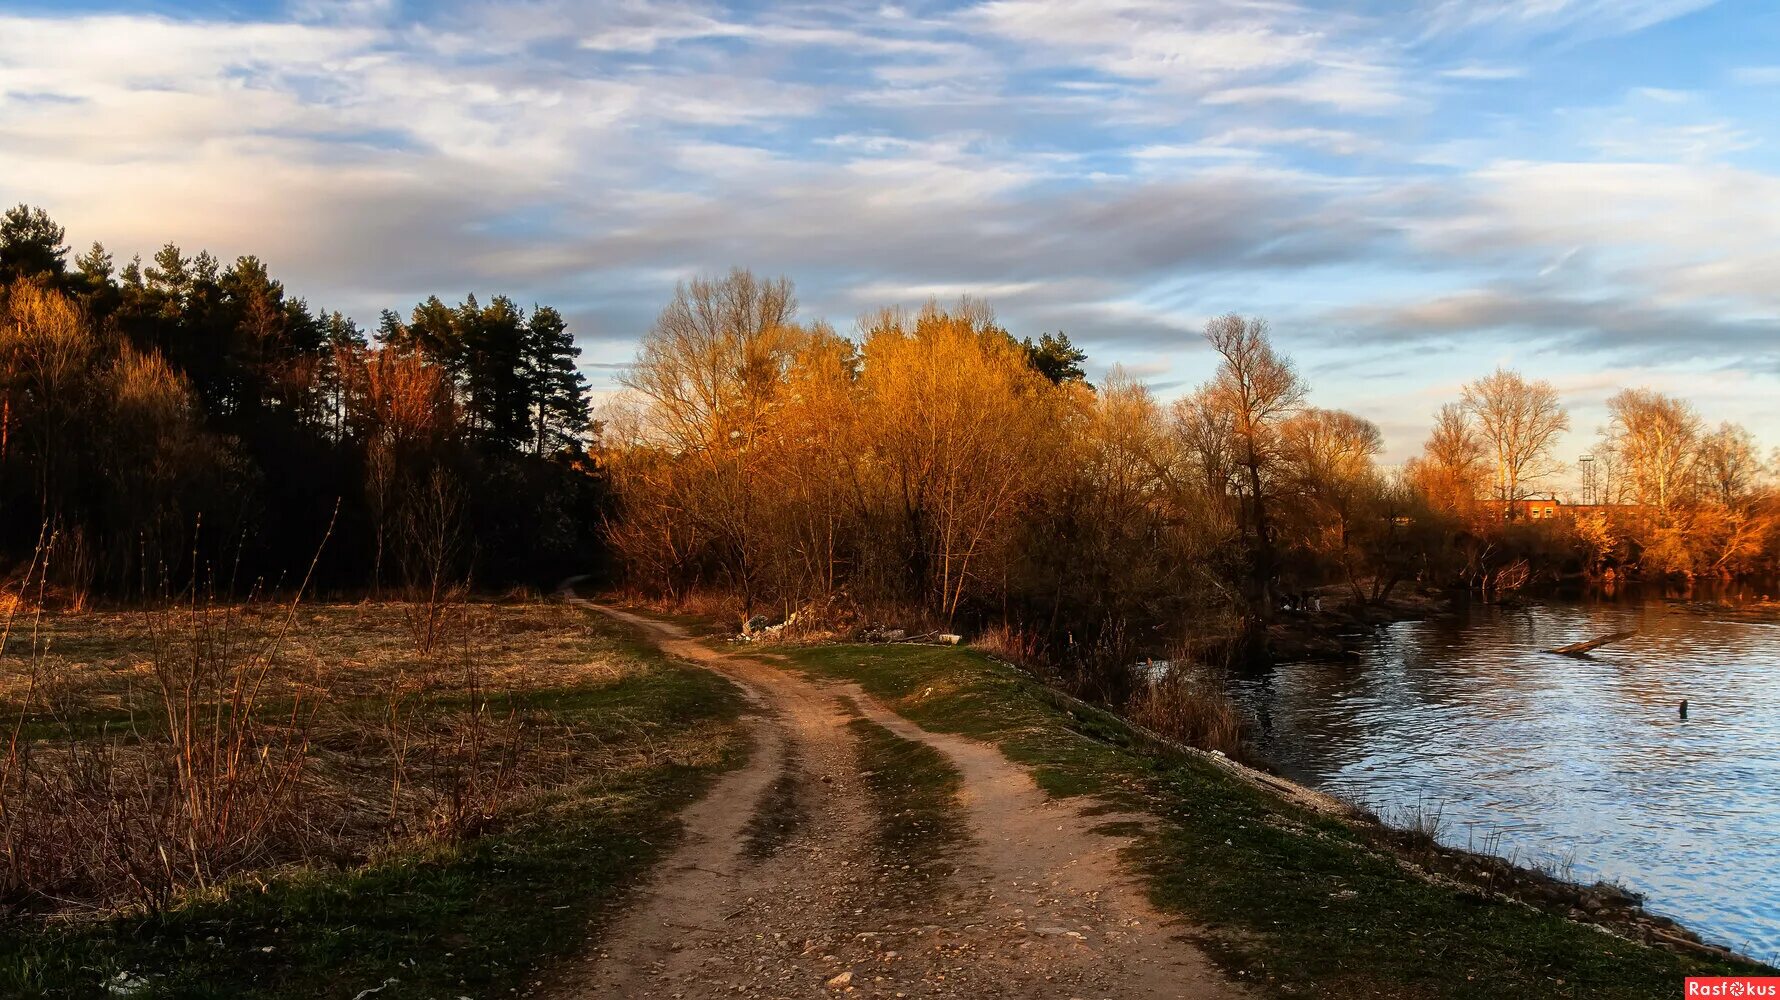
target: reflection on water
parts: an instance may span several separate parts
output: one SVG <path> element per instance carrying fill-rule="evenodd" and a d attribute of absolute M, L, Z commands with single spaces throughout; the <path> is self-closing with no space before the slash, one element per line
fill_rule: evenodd
<path fill-rule="evenodd" d="M 1780 953 L 1780 625 L 1738 621 L 1682 605 L 1652 602 L 1642 605 L 1549 604 L 1520 609 L 1473 608 L 1461 617 L 1398 624 L 1382 630 L 1359 662 L 1291 664 L 1235 682 L 1238 699 L 1256 721 L 1259 751 L 1287 775 L 1399 820 L 1417 811 L 1440 814 L 1442 841 L 1559 869 L 1580 881 L 1608 880 L 1647 894 L 1647 908 L 1678 919 L 1704 936 L 1764 959 Z M 1614 631 L 1636 629 L 1640 635 L 1583 659 L 1539 653 L 1541 649 Z M 1688 721 L 1677 718 L 1681 700 L 1690 701 Z"/>

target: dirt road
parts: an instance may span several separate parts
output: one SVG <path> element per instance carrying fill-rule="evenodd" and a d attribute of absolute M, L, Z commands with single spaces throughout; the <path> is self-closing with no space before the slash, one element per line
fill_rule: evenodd
<path fill-rule="evenodd" d="M 860 997 L 959 998 L 1224 998 L 1244 992 L 1219 974 L 1175 925 L 1151 907 L 1117 855 L 1126 842 L 1098 829 L 1129 816 L 1082 815 L 1087 804 L 1053 801 L 992 746 L 923 730 L 879 706 L 855 686 L 818 684 L 750 657 L 713 652 L 671 624 L 581 602 L 644 629 L 665 651 L 719 672 L 737 683 L 754 703 L 752 759 L 685 814 L 686 838 L 580 968 L 552 993 L 561 998 Z M 861 715 L 902 738 L 926 744 L 943 754 L 961 774 L 968 836 L 941 858 L 886 858 L 875 847 L 873 798 L 860 769 L 851 722 Z"/>

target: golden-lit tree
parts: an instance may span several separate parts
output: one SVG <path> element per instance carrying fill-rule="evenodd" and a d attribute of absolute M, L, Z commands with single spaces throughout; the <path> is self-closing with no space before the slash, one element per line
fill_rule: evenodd
<path fill-rule="evenodd" d="M 1610 456 L 1622 490 L 1633 506 L 1619 515 L 1617 525 L 1637 547 L 1639 565 L 1648 572 L 1669 575 L 1692 575 L 1698 570 L 1701 555 L 1693 524 L 1698 481 L 1694 471 L 1702 421 L 1689 403 L 1646 388 L 1623 390 L 1608 400 L 1609 424 L 1603 431 L 1600 455 Z"/>
<path fill-rule="evenodd" d="M 864 506 L 859 415 L 859 352 L 854 345 L 825 326 L 817 326 L 801 341 L 787 372 L 772 430 L 771 454 L 761 468 L 762 501 L 775 539 L 768 552 L 775 591 L 786 601 L 828 597 L 836 592 L 853 557 Z"/>
<path fill-rule="evenodd" d="M 1238 446 L 1234 414 L 1220 403 L 1219 395 L 1209 386 L 1202 386 L 1191 393 L 1175 401 L 1170 408 L 1170 430 L 1194 488 L 1223 506 L 1226 499 L 1234 500 L 1242 496 L 1239 479 Z"/>
<path fill-rule="evenodd" d="M 124 346 L 110 365 L 101 384 L 109 422 L 102 468 L 109 484 L 114 522 L 103 553 L 112 577 L 129 579 L 139 557 L 152 566 L 177 563 L 184 554 L 188 537 L 209 503 L 212 518 L 232 503 L 242 484 L 227 481 L 242 470 L 230 467 L 228 452 L 205 430 L 190 383 L 156 354 Z"/>
<path fill-rule="evenodd" d="M 1615 519 L 1602 510 L 1594 510 L 1579 514 L 1570 521 L 1577 550 L 1581 553 L 1585 571 L 1592 576 L 1600 575 L 1611 560 L 1618 558 L 1624 543 L 1623 535 Z"/>
<path fill-rule="evenodd" d="M 1231 314 L 1210 321 L 1204 336 L 1220 360 L 1212 380 L 1205 386 L 1206 404 L 1229 425 L 1243 514 L 1242 522 L 1248 540 L 1250 571 L 1245 590 L 1252 619 L 1264 622 L 1272 610 L 1274 584 L 1279 568 L 1268 494 L 1268 474 L 1277 454 L 1279 425 L 1302 405 L 1307 390 L 1291 361 L 1273 350 L 1265 321 Z"/>
<path fill-rule="evenodd" d="M 933 610 L 950 619 L 1000 568 L 1022 504 L 1037 493 L 1059 443 L 1059 389 L 1029 365 L 1024 350 L 994 323 L 987 311 L 968 302 L 950 312 L 931 304 L 913 318 L 888 312 L 869 320 L 864 339 L 861 395 L 863 440 L 874 466 L 872 492 L 879 521 L 897 534 L 907 582 Z"/>
<path fill-rule="evenodd" d="M 697 279 L 682 283 L 645 338 L 636 362 L 620 381 L 647 404 L 644 426 L 651 442 L 675 458 L 675 473 L 655 480 L 665 491 L 662 500 L 693 521 L 714 547 L 714 558 L 748 610 L 758 597 L 769 542 L 768 519 L 760 488 L 766 468 L 774 461 L 775 421 L 783 400 L 787 375 L 811 335 L 794 324 L 796 301 L 788 280 L 763 280 L 740 268 L 717 280 Z"/>
<path fill-rule="evenodd" d="M 1757 491 L 1766 473 L 1755 439 L 1745 427 L 1725 421 L 1714 431 L 1704 436 L 1699 443 L 1694 468 L 1701 491 L 1720 506 L 1729 509 L 1740 507 Z"/>
<path fill-rule="evenodd" d="M 671 452 L 652 445 L 644 428 L 648 420 L 646 404 L 633 393 L 624 393 L 608 402 L 601 412 L 602 432 L 598 449 L 599 463 L 616 488 L 618 504 L 605 523 L 606 542 L 626 568 L 632 582 L 649 591 L 677 600 L 698 584 L 704 537 L 699 523 L 678 506 L 676 498 L 682 491 L 674 480 L 683 471 Z"/>
<path fill-rule="evenodd" d="M 1687 521 L 1694 572 L 1723 577 L 1757 571 L 1780 535 L 1780 498 L 1775 497 L 1770 470 L 1762 463 L 1755 439 L 1744 427 L 1725 421 L 1714 431 L 1700 435 L 1690 466 L 1694 504 Z"/>
<path fill-rule="evenodd" d="M 66 513 L 69 464 L 76 455 L 82 417 L 91 403 L 91 377 L 98 347 L 85 315 L 76 303 L 58 291 L 34 281 L 22 281 L 10 286 L 4 319 L 0 324 L 0 459 L 11 459 L 23 443 L 22 457 L 32 470 L 39 507 L 38 519 L 50 519 Z"/>
<path fill-rule="evenodd" d="M 1479 432 L 1494 463 L 1494 498 L 1504 505 L 1507 518 L 1513 520 L 1517 503 L 1528 497 L 1544 478 L 1559 470 L 1552 455 L 1558 436 L 1569 428 L 1568 416 L 1549 381 L 1528 381 L 1517 372 L 1499 368 L 1494 373 L 1464 385 L 1462 406 L 1477 421 Z"/>
<path fill-rule="evenodd" d="M 1280 430 L 1281 477 L 1291 493 L 1293 518 L 1298 524 L 1301 543 L 1314 554 L 1331 560 L 1340 567 L 1357 601 L 1366 599 L 1360 578 L 1372 575 L 1364 569 L 1363 536 L 1369 533 L 1370 522 L 1382 516 L 1380 500 L 1385 485 L 1373 462 L 1383 448 L 1382 434 L 1374 423 L 1344 411 L 1306 408 L 1282 423 Z"/>
<path fill-rule="evenodd" d="M 650 401 L 651 432 L 682 455 L 711 450 L 745 454 L 754 442 L 769 430 L 768 421 L 779 399 L 786 373 L 807 336 L 795 323 L 796 299 L 788 279 L 765 280 L 738 268 L 722 279 L 696 279 L 682 283 L 643 341 L 636 363 L 619 379 L 625 386 Z"/>
<path fill-rule="evenodd" d="M 1474 521 L 1476 504 L 1486 491 L 1490 473 L 1487 447 L 1467 410 L 1461 404 L 1449 403 L 1441 407 L 1420 456 L 1409 463 L 1406 472 L 1410 483 L 1423 494 L 1435 509 Z"/>
<path fill-rule="evenodd" d="M 1094 393 L 1079 385 L 1067 390 L 1064 448 L 1023 526 L 1026 533 L 1013 597 L 1053 647 L 1051 659 L 1079 692 L 1117 703 L 1128 697 L 1135 679 L 1127 666 L 1154 644 L 1157 633 L 1224 635 L 1240 622 L 1238 589 L 1248 570 L 1226 481 L 1207 488 L 1202 459 L 1183 437 L 1183 430 L 1146 388 L 1115 365 Z"/>
<path fill-rule="evenodd" d="M 1263 650 L 1279 580 L 1304 589 L 1342 582 L 1355 602 L 1383 601 L 1401 581 L 1480 583 L 1492 591 L 1577 558 L 1595 572 L 1644 552 L 1654 572 L 1685 554 L 1688 571 L 1744 572 L 1773 556 L 1752 442 L 1731 432 L 1697 441 L 1688 479 L 1699 496 L 1738 496 L 1737 506 L 1694 504 L 1672 538 L 1635 538 L 1614 518 L 1479 531 L 1478 500 L 1519 500 L 1555 469 L 1551 448 L 1569 422 L 1553 388 L 1504 370 L 1465 386 L 1464 400 L 1441 409 L 1421 455 L 1396 477 L 1376 467 L 1383 440 L 1375 424 L 1348 412 L 1306 407 L 1306 386 L 1257 320 L 1228 315 L 1207 325 L 1218 368 L 1206 385 L 1166 406 L 1115 367 L 1096 390 L 1079 376 L 1057 378 L 979 302 L 870 313 L 860 320 L 857 344 L 822 325 L 797 325 L 789 285 L 740 273 L 682 286 L 643 345 L 623 398 L 608 407 L 598 459 L 617 495 L 606 537 L 636 585 L 671 597 L 713 587 L 752 609 L 763 602 L 872 620 L 922 614 L 962 626 L 998 618 L 1080 689 L 1115 702 L 1127 694 L 1130 662 L 1164 635 L 1179 641 L 1214 633 L 1226 651 Z M 1629 483 L 1635 465 L 1616 439 L 1597 465 Z"/>
<path fill-rule="evenodd" d="M 415 351 L 386 347 L 377 350 L 343 349 L 335 356 L 344 386 L 347 426 L 363 447 L 365 494 L 373 532 L 372 587 L 380 587 L 391 541 L 402 541 L 404 552 L 419 545 L 424 532 L 414 522 L 448 507 L 440 503 L 452 490 L 443 466 L 448 449 L 462 431 L 461 412 L 451 378 L 444 368 Z M 446 568 L 436 563 L 420 574 L 436 582 Z M 444 548 L 435 536 L 425 547 L 438 554 Z M 425 559 L 418 552 L 406 561 L 416 566 Z"/>
<path fill-rule="evenodd" d="M 1690 503 L 1696 481 L 1692 471 L 1697 455 L 1702 423 L 1691 403 L 1645 388 L 1623 390 L 1607 401 L 1610 423 L 1606 433 L 1607 451 L 1617 458 L 1629 482 L 1635 502 L 1651 509 L 1660 521 L 1670 519 L 1677 507 Z"/>

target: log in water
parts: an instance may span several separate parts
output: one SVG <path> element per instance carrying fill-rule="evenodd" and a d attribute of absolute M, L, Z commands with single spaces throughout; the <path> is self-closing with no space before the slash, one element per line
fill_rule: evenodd
<path fill-rule="evenodd" d="M 1636 636 L 1637 632 L 1633 630 L 1613 633 L 1593 639 L 1561 646 L 1546 650 L 1547 653 L 1562 655 L 1582 655 L 1592 650 Z"/>

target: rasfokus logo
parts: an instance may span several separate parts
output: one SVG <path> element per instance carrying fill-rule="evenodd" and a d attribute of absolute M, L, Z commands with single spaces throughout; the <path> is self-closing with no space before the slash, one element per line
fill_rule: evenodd
<path fill-rule="evenodd" d="M 1740 1000 L 1747 998 L 1780 998 L 1780 977 L 1691 977 L 1686 980 L 1684 996 L 1688 998 L 1733 998 Z"/>

